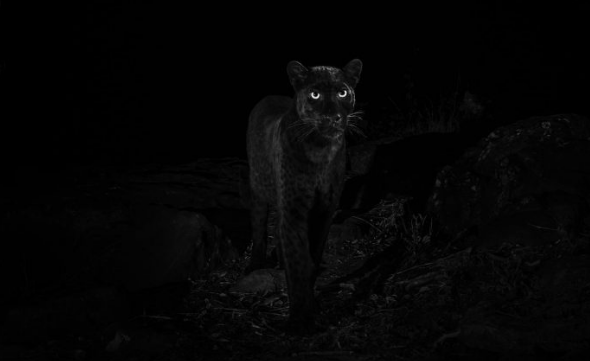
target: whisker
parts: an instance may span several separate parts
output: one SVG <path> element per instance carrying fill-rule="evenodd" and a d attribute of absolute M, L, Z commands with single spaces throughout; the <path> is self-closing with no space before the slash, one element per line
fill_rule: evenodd
<path fill-rule="evenodd" d="M 306 131 L 303 132 L 298 136 L 296 141 L 299 142 L 303 142 L 314 130 L 313 126 L 308 128 L 304 130 Z"/>
<path fill-rule="evenodd" d="M 296 124 L 294 123 L 290 125 L 289 129 L 290 128 L 292 132 L 293 138 L 296 142 L 299 142 L 303 140 L 312 129 L 310 131 L 310 127 L 309 124 L 305 124 L 304 122 L 299 122 Z"/>
<path fill-rule="evenodd" d="M 347 128 L 347 133 L 352 134 L 356 134 L 364 138 L 366 138 L 366 136 L 362 129 L 361 129 L 357 126 L 354 124 L 349 123 L 348 127 Z"/>
<path fill-rule="evenodd" d="M 347 133 L 352 134 L 356 134 L 365 138 L 366 138 L 366 136 L 362 129 L 358 126 L 358 122 L 363 120 L 361 116 L 365 113 L 362 111 L 357 111 L 350 113 L 347 118 L 348 122 L 347 131 Z"/>
<path fill-rule="evenodd" d="M 288 125 L 288 128 L 292 128 L 300 126 L 305 124 L 303 120 L 302 120 L 299 119 L 294 122 Z"/>
<path fill-rule="evenodd" d="M 347 120 L 362 120 L 362 115 L 365 113 L 362 111 L 357 111 L 350 113 L 347 118 L 349 119 Z"/>
<path fill-rule="evenodd" d="M 305 118 L 301 119 L 298 119 L 292 123 L 287 126 L 287 129 L 291 130 L 295 142 L 303 142 L 308 136 L 312 134 L 315 128 L 313 125 L 313 119 L 309 118 Z"/>

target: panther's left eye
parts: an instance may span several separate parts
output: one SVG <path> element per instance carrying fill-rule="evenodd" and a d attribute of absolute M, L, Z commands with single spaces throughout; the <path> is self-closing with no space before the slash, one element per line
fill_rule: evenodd
<path fill-rule="evenodd" d="M 348 94 L 347 90 L 342 90 L 337 93 L 338 97 L 343 98 L 347 96 Z"/>

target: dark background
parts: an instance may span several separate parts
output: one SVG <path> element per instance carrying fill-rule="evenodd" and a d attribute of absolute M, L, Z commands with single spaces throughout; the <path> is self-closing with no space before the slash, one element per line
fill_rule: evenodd
<path fill-rule="evenodd" d="M 421 3 L 410 5 L 385 2 L 380 6 L 340 2 L 325 6 L 276 1 L 265 5 L 127 0 L 97 0 L 72 3 L 2 5 L 4 36 L 2 54 L 2 137 L 4 166 L 29 166 L 55 169 L 94 164 L 129 165 L 148 163 L 181 163 L 204 157 L 245 156 L 245 133 L 249 111 L 265 94 L 292 94 L 284 66 L 293 58 L 307 65 L 343 65 L 356 56 L 365 62 L 356 98 L 367 112 L 367 121 L 371 121 L 371 111 L 382 108 L 389 100 L 403 101 L 408 75 L 424 93 L 434 98 L 459 86 L 490 101 L 494 122 L 503 124 L 530 116 L 569 112 L 588 115 L 588 30 L 585 7 L 560 4 L 518 6 L 510 3 L 456 5 Z"/>

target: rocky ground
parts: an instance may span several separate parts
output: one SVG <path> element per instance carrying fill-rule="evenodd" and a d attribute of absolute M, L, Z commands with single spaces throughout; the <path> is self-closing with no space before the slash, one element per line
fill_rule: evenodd
<path fill-rule="evenodd" d="M 61 172 L 22 168 L 3 190 L 1 228 L 2 294 L 0 320 L 0 360 L 40 360 L 375 360 L 470 359 L 499 360 L 578 360 L 590 354 L 590 166 L 590 124 L 587 118 L 569 114 L 532 118 L 495 130 L 477 144 L 462 141 L 457 135 L 429 134 L 395 142 L 367 142 L 351 148 L 349 177 L 340 212 L 332 228 L 325 260 L 326 270 L 318 282 L 317 293 L 321 306 L 317 332 L 306 336 L 292 335 L 285 325 L 289 306 L 281 270 L 261 270 L 244 277 L 249 242 L 246 161 L 229 158 L 199 161 L 189 164 L 120 169 L 92 167 Z"/>

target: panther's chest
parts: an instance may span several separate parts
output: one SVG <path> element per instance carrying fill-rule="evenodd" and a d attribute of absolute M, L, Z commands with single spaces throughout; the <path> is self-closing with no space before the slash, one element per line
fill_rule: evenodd
<path fill-rule="evenodd" d="M 282 196 L 290 198 L 298 198 L 304 203 L 331 203 L 336 202 L 344 182 L 345 164 L 345 149 L 344 144 L 338 144 L 322 150 L 308 149 L 294 153 L 290 153 L 288 149 L 283 148 L 283 152 L 279 158 L 279 170 L 275 173 L 276 177 L 277 190 Z M 300 152 L 305 152 L 304 158 Z M 304 198 L 310 202 L 303 202 Z"/>

